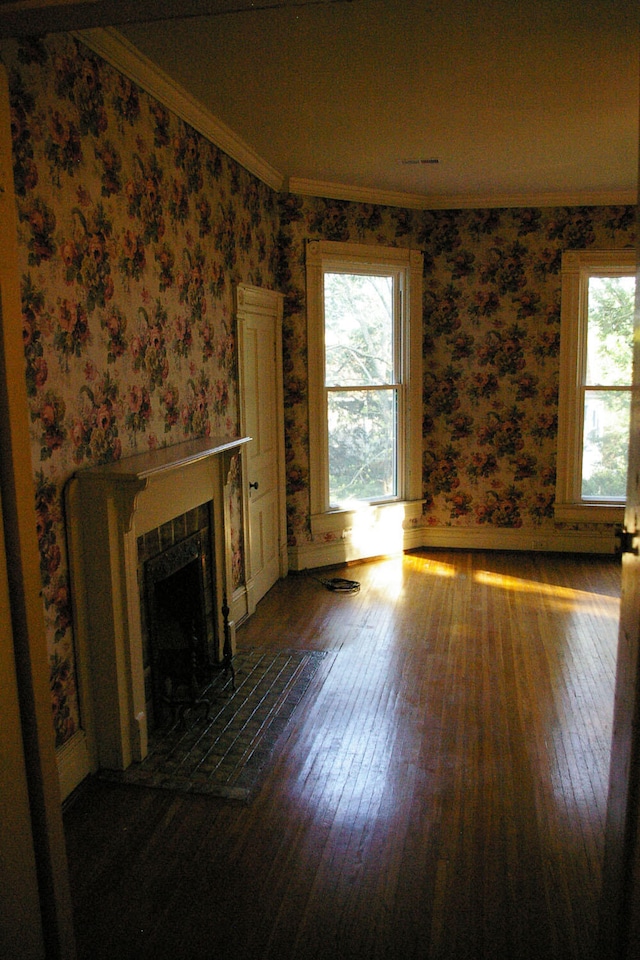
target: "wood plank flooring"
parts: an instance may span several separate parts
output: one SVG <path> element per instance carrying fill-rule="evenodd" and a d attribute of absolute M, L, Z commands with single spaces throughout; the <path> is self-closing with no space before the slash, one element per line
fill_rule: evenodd
<path fill-rule="evenodd" d="M 358 595 L 333 594 L 310 576 L 292 575 L 273 588 L 238 634 L 238 645 L 330 650 L 290 726 L 289 736 L 251 806 L 90 781 L 64 813 L 80 960 L 168 958 L 258 960 L 412 959 L 596 960 L 595 940 L 602 857 L 620 591 L 620 564 L 616 559 L 453 551 L 422 552 L 330 571 L 362 583 Z"/>

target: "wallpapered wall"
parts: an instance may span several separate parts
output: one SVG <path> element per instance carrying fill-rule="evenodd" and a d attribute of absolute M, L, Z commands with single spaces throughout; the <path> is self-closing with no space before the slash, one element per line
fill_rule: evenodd
<path fill-rule="evenodd" d="M 232 436 L 238 432 L 236 349 L 233 318 L 233 287 L 239 281 L 273 287 L 277 248 L 277 201 L 273 192 L 73 39 L 61 36 L 41 42 L 2 48 L 10 84 L 15 184 L 17 197 L 27 385 L 31 408 L 31 439 L 43 590 L 51 665 L 54 724 L 59 745 L 71 736 L 79 723 L 71 625 L 62 494 L 65 482 L 77 469 L 200 435 Z M 233 501 L 234 582 L 243 581 L 238 496 Z"/>
<path fill-rule="evenodd" d="M 308 541 L 308 423 L 305 358 L 306 341 L 304 244 L 314 239 L 379 243 L 420 249 L 424 253 L 423 306 L 424 406 L 423 415 L 423 494 L 426 501 L 419 525 L 434 527 L 490 525 L 496 527 L 553 529 L 560 332 L 561 260 L 564 249 L 633 247 L 636 233 L 635 207 L 606 207 L 439 211 L 425 212 L 290 196 L 282 204 L 281 235 L 287 271 L 280 279 L 286 295 L 285 372 L 290 543 L 294 545 Z"/>
<path fill-rule="evenodd" d="M 308 432 L 304 249 L 307 239 L 350 240 L 417 247 L 424 252 L 424 467 L 425 525 L 553 526 L 561 257 L 563 249 L 634 245 L 635 208 L 542 209 L 424 212 L 277 195 L 122 76 L 69 37 L 57 36 L 38 43 L 4 45 L 1 54 L 9 73 L 13 113 L 14 166 L 19 219 L 26 373 L 31 409 L 35 495 L 51 670 L 53 715 L 58 744 L 64 743 L 79 726 L 61 492 L 74 470 L 194 436 L 236 433 L 238 405 L 232 286 L 240 280 L 285 292 L 284 358 L 289 540 L 292 545 L 309 542 Z M 234 498 L 234 581 L 243 582 L 238 497 Z"/>

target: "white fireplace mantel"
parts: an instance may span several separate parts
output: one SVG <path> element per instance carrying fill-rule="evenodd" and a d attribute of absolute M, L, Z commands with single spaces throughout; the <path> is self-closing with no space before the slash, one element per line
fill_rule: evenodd
<path fill-rule="evenodd" d="M 212 503 L 217 633 L 221 647 L 225 628 L 220 604 L 231 595 L 230 566 L 229 473 L 232 457 L 251 437 L 198 439 L 136 455 L 116 462 L 77 471 L 67 485 L 66 498 L 77 661 L 82 720 L 92 768 L 126 769 L 132 761 L 143 759 L 149 747 L 145 700 L 140 595 L 137 571 L 137 539 L 203 503 Z M 228 626 L 233 641 L 234 632 L 232 623 Z"/>

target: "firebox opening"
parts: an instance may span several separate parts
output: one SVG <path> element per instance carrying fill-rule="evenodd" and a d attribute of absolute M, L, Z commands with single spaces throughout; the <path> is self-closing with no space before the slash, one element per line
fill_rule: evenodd
<path fill-rule="evenodd" d="M 176 544 L 145 564 L 148 645 L 147 666 L 150 694 L 147 698 L 152 729 L 162 727 L 182 716 L 186 707 L 196 705 L 211 678 L 213 627 L 211 613 L 213 604 L 207 602 L 207 586 L 210 582 L 206 552 L 203 548 L 203 537 L 201 532 Z"/>
<path fill-rule="evenodd" d="M 154 586 L 157 617 L 155 638 L 153 646 L 154 662 L 152 669 L 156 691 L 156 700 L 168 705 L 186 698 L 205 684 L 207 659 L 203 642 L 204 628 L 197 561 L 194 561 Z"/>

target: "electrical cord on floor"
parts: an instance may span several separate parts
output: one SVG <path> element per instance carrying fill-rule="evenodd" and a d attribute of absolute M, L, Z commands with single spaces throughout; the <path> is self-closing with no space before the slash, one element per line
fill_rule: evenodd
<path fill-rule="evenodd" d="M 341 593 L 354 594 L 358 593 L 360 589 L 360 582 L 339 577 L 329 578 L 322 578 L 314 576 L 313 579 L 325 586 L 328 590 Z"/>

